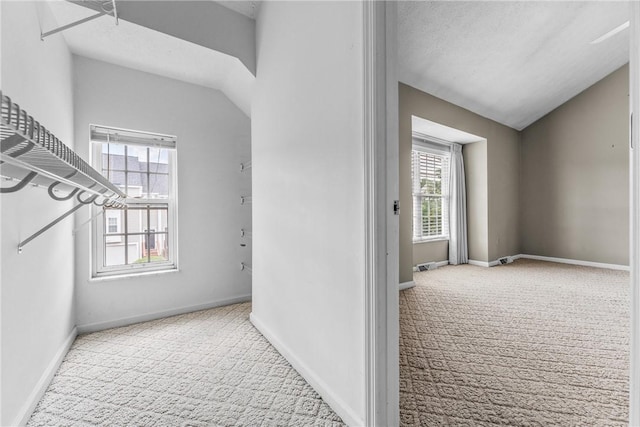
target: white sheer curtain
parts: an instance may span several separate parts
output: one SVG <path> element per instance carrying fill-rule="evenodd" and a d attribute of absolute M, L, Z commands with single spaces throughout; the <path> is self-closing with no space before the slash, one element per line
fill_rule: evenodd
<path fill-rule="evenodd" d="M 466 194 L 464 165 L 462 153 L 462 145 L 454 143 L 451 146 L 451 157 L 449 191 L 450 196 L 449 203 L 449 230 L 450 234 L 449 245 L 449 263 L 454 265 L 468 263 L 467 229 L 466 206 Z"/>

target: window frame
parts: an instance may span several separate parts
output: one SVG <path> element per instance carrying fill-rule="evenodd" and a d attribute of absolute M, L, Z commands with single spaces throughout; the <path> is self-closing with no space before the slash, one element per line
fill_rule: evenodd
<path fill-rule="evenodd" d="M 449 203 L 450 193 L 449 189 L 450 185 L 450 168 L 451 154 L 449 144 L 445 144 L 438 141 L 431 141 L 415 135 L 413 137 L 411 156 L 411 175 L 412 211 L 412 243 L 416 244 L 435 241 L 448 241 L 450 238 L 448 205 Z M 441 190 L 442 194 L 440 196 L 434 195 L 426 196 L 415 192 L 414 174 L 416 166 L 413 159 L 413 152 L 420 152 L 429 155 L 438 156 L 442 158 L 443 172 Z M 420 228 L 420 236 L 416 232 L 416 212 L 420 212 L 420 224 L 422 224 L 422 200 L 425 197 L 439 197 L 442 201 L 442 225 L 443 233 L 438 235 L 422 235 L 422 228 Z M 417 210 L 416 203 L 418 198 L 420 199 L 419 210 Z"/>
<path fill-rule="evenodd" d="M 131 146 L 158 148 L 166 149 L 168 153 L 168 166 L 167 170 L 168 182 L 168 198 L 154 198 L 128 197 L 124 201 L 128 206 L 123 209 L 111 209 L 103 207 L 92 206 L 92 231 L 91 248 L 92 278 L 135 275 L 153 272 L 160 272 L 178 270 L 178 226 L 177 207 L 178 202 L 177 169 L 177 137 L 141 131 L 135 131 L 107 126 L 91 125 L 90 149 L 93 168 L 102 171 L 103 143 L 114 143 Z M 105 266 L 105 246 L 107 239 L 120 238 L 124 242 L 128 241 L 122 236 L 142 236 L 140 241 L 149 241 L 149 232 L 130 232 L 127 228 L 127 219 L 129 207 L 149 212 L 155 208 L 166 209 L 166 217 L 167 232 L 154 231 L 154 238 L 157 246 L 158 242 L 158 234 L 165 234 L 167 241 L 168 260 L 145 263 L 128 263 L 121 265 Z M 142 141 L 116 141 L 96 140 L 93 136 L 93 128 L 105 129 L 115 132 L 134 133 L 156 137 L 160 137 L 169 142 L 156 143 L 150 138 L 147 144 Z M 108 232 L 108 210 L 121 212 L 118 217 L 118 233 L 114 235 Z M 149 230 L 149 223 L 145 230 Z M 125 250 L 125 263 L 127 254 Z"/>

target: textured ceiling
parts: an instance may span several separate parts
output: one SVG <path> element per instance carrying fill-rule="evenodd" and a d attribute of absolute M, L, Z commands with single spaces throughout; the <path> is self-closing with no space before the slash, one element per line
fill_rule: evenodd
<path fill-rule="evenodd" d="M 626 63 L 629 57 L 629 30 L 624 31 L 598 44 L 589 43 L 629 19 L 628 2 L 575 1 L 571 2 L 430 2 L 398 2 L 398 47 L 399 77 L 402 82 L 491 119 L 519 130 L 532 123 Z"/>
<path fill-rule="evenodd" d="M 237 58 L 123 20 L 116 27 L 113 16 L 104 16 L 66 30 L 50 37 L 64 37 L 70 50 L 75 54 L 134 69 L 214 89 L 220 90 L 247 115 L 250 116 L 251 94 L 254 77 Z M 92 10 L 64 1 L 47 2 L 59 26 L 93 14 Z M 57 23 L 48 23 L 53 28 Z"/>

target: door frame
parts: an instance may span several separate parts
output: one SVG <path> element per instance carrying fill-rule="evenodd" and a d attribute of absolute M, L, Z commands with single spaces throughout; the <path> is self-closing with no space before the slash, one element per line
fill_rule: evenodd
<path fill-rule="evenodd" d="M 399 337 L 398 266 L 399 262 L 398 241 L 399 220 L 394 208 L 394 201 L 398 199 L 398 83 L 396 69 L 397 22 L 396 13 L 397 5 L 392 1 L 363 0 L 363 142 L 364 172 L 365 300 L 365 425 L 370 426 L 399 426 Z"/>
<path fill-rule="evenodd" d="M 395 2 L 389 1 L 363 0 L 363 65 L 364 81 L 363 94 L 364 104 L 363 115 L 364 131 L 365 249 L 365 352 L 366 426 L 399 425 L 399 371 L 398 362 L 399 340 L 398 268 L 398 218 L 393 211 L 393 201 L 398 200 L 398 114 L 396 56 L 397 30 Z M 630 288 L 631 294 L 630 317 L 629 426 L 640 426 L 640 2 L 630 2 L 630 140 Z"/>
<path fill-rule="evenodd" d="M 631 297 L 630 318 L 630 361 L 629 384 L 629 426 L 640 426 L 640 2 L 630 2 L 630 62 L 629 84 L 630 114 L 630 293 Z"/>

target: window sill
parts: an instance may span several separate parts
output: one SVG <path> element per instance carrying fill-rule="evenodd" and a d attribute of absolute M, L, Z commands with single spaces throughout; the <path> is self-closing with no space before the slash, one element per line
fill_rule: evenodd
<path fill-rule="evenodd" d="M 439 237 L 425 238 L 418 240 L 413 240 L 413 245 L 418 244 L 435 242 L 448 241 L 450 241 L 448 237 L 441 236 Z"/>
<path fill-rule="evenodd" d="M 89 283 L 98 282 L 102 282 L 119 280 L 151 276 L 162 275 L 181 272 L 177 267 L 172 267 L 174 268 L 167 269 L 147 271 L 135 272 L 128 272 L 111 274 L 103 275 L 92 277 L 88 280 Z"/>

